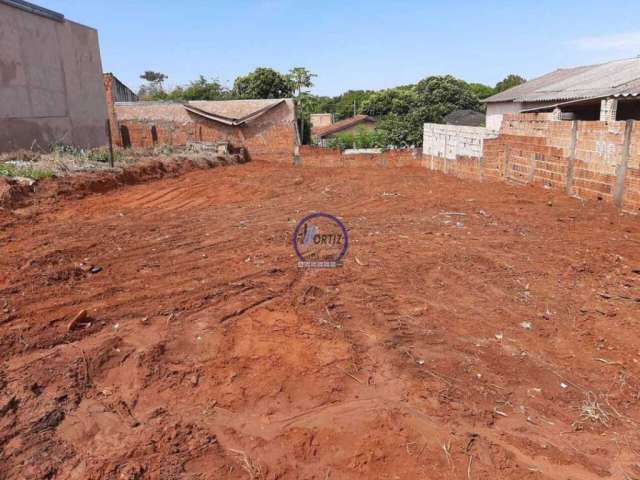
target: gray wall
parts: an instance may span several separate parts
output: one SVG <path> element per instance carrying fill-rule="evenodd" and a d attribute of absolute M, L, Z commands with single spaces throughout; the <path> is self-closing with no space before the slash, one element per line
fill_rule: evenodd
<path fill-rule="evenodd" d="M 486 138 L 495 138 L 498 133 L 483 127 L 476 127 L 436 124 L 424 124 L 423 150 L 423 154 L 454 160 L 459 156 L 475 157 L 479 158 L 483 156 L 483 143 Z"/>
<path fill-rule="evenodd" d="M 68 21 L 57 21 L 12 7 L 0 2 L 0 151 L 9 151 L 21 148 L 47 148 L 51 143 L 60 142 L 86 147 L 92 147 L 106 144 L 105 121 L 107 117 L 97 30 Z"/>

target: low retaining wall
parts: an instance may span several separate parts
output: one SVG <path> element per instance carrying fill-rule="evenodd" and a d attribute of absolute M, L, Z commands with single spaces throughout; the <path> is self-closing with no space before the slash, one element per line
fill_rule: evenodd
<path fill-rule="evenodd" d="M 417 167 L 423 165 L 421 152 L 417 149 L 406 149 L 388 150 L 381 153 L 355 153 L 351 152 L 347 154 L 338 149 L 302 145 L 299 152 L 300 164 L 304 166 L 323 167 Z"/>

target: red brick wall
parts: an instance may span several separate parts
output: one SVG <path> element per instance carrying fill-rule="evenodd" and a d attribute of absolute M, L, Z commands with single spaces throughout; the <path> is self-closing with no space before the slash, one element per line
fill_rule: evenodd
<path fill-rule="evenodd" d="M 119 130 L 117 124 L 117 119 L 114 106 L 113 87 L 113 81 L 114 79 L 112 74 L 107 73 L 103 75 L 103 79 L 105 94 L 105 99 L 107 107 L 107 115 L 111 132 L 113 145 L 122 145 Z"/>
<path fill-rule="evenodd" d="M 303 166 L 326 167 L 414 167 L 423 165 L 423 157 L 419 150 L 408 149 L 388 150 L 378 154 L 359 153 L 355 154 L 345 154 L 338 149 L 326 148 L 304 145 L 300 147 L 300 158 Z"/>
<path fill-rule="evenodd" d="M 573 160 L 573 175 L 569 176 L 569 170 L 574 123 L 569 121 L 553 121 L 550 114 L 511 114 L 504 117 L 500 133 L 497 138 L 484 140 L 482 158 L 458 157 L 454 160 L 425 156 L 424 165 L 428 168 L 460 177 L 481 180 L 497 180 L 539 185 L 565 191 L 569 182 L 569 194 L 582 198 L 615 202 L 617 175 L 624 160 L 626 122 L 579 121 L 575 123 L 575 150 Z M 626 210 L 640 213 L 640 124 L 635 124 L 632 131 L 621 206 Z"/>
<path fill-rule="evenodd" d="M 297 127 L 295 123 L 295 114 L 290 103 L 286 102 L 280 104 L 264 115 L 251 122 L 240 130 L 240 136 L 244 138 L 244 145 L 248 152 L 250 159 L 254 161 L 262 161 L 292 164 L 297 144 Z"/>
<path fill-rule="evenodd" d="M 149 120 L 118 120 L 118 145 L 122 145 L 119 132 L 123 126 L 128 129 L 132 148 L 150 148 L 154 146 L 152 136 L 152 126 L 156 128 L 158 145 L 168 145 L 183 146 L 193 141 L 206 142 L 228 141 L 235 148 L 244 147 L 249 158 L 254 161 L 266 161 L 292 164 L 297 144 L 297 133 L 293 108 L 289 102 L 284 102 L 244 126 L 231 126 L 205 119 L 197 115 L 183 112 L 179 106 L 180 115 L 176 115 L 174 120 L 169 110 L 176 105 L 166 106 L 167 116 L 171 119 Z M 153 108 L 163 109 L 161 105 Z"/>

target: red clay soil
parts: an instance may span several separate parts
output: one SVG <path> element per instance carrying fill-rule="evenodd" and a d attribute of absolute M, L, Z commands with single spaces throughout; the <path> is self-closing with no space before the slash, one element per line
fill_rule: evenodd
<path fill-rule="evenodd" d="M 586 203 L 538 188 L 464 181 L 423 170 L 288 168 L 251 164 L 198 171 L 75 200 L 67 199 L 0 214 L 0 353 L 0 478 L 99 479 L 640 479 L 640 220 L 596 202 Z M 290 242 L 297 220 L 317 209 L 340 216 L 349 230 L 351 245 L 342 269 L 299 269 Z M 73 320 L 84 309 L 87 317 Z"/>

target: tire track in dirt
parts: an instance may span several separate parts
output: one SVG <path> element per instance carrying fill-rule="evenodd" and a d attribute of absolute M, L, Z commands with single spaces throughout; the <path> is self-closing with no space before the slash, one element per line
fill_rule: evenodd
<path fill-rule="evenodd" d="M 16 217 L 3 227 L 10 254 L 1 260 L 0 347 L 4 359 L 0 396 L 1 471 L 7 475 L 95 478 L 164 478 L 198 474 L 205 478 L 243 478 L 242 457 L 261 467 L 264 478 L 461 478 L 600 478 L 634 475 L 640 443 L 634 418 L 640 418 L 640 401 L 633 301 L 599 298 L 604 289 L 633 298 L 640 293 L 629 266 L 640 263 L 640 254 L 624 237 L 639 237 L 638 222 L 595 204 L 586 206 L 552 193 L 503 185 L 473 184 L 419 170 L 302 169 L 244 165 L 138 185 Z M 289 239 L 297 220 L 315 209 L 342 215 L 350 231 L 352 246 L 343 269 L 299 272 Z M 583 389 L 593 391 L 608 417 L 608 425 L 581 416 L 586 398 Z M 92 326 L 67 333 L 68 320 L 82 307 L 90 311 Z M 100 274 L 67 275 L 85 258 L 104 267 Z M 465 213 L 454 220 L 442 212 Z M 573 218 L 570 229 L 561 228 L 567 218 Z"/>

